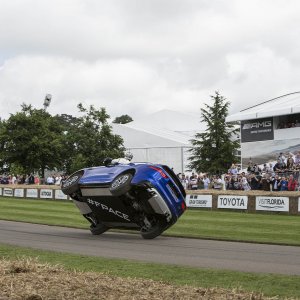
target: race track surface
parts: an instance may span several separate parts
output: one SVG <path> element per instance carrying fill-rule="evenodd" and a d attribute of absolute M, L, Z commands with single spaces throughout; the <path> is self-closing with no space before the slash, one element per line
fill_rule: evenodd
<path fill-rule="evenodd" d="M 99 236 L 94 236 L 87 230 L 60 227 L 17 222 L 5 221 L 0 220 L 0 243 L 34 248 L 39 249 L 111 258 L 118 258 L 134 260 L 146 262 L 151 262 L 218 269 L 234 270 L 247 272 L 270 273 L 300 275 L 300 247 L 243 243 L 181 238 L 166 237 L 161 236 L 153 240 L 143 240 L 139 234 L 129 234 L 108 232 Z"/>

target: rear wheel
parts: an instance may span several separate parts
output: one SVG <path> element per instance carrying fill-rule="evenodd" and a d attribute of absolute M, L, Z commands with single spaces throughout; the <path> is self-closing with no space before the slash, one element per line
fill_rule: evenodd
<path fill-rule="evenodd" d="M 119 175 L 112 181 L 110 188 L 110 192 L 115 196 L 119 196 L 124 194 L 128 192 L 131 188 L 131 182 L 133 175 L 130 173 L 124 173 Z"/>
<path fill-rule="evenodd" d="M 159 221 L 158 220 L 156 221 L 152 220 L 150 228 L 149 226 L 146 226 L 142 227 L 140 232 L 142 237 L 145 239 L 153 239 L 162 234 L 166 227 L 166 226 L 165 222 Z"/>
<path fill-rule="evenodd" d="M 83 171 L 77 171 L 71 175 L 64 181 L 62 182 L 61 187 L 62 192 L 67 195 L 75 193 L 79 190 L 79 184 L 78 186 L 79 181 L 83 175 Z"/>

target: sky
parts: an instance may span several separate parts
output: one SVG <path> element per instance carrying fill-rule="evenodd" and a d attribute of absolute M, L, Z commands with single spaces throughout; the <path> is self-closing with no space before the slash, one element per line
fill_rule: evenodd
<path fill-rule="evenodd" d="M 0 117 L 4 120 L 21 109 L 21 103 L 31 104 L 35 108 L 41 108 L 46 94 L 52 94 L 52 101 L 48 109 L 51 114 L 65 114 L 79 115 L 77 105 L 82 102 L 86 107 L 93 105 L 97 108 L 104 107 L 112 118 L 126 113 L 136 119 L 163 109 L 200 114 L 200 109 L 205 104 L 211 105 L 211 96 L 217 91 L 231 103 L 229 113 L 234 113 L 248 107 L 275 97 L 300 90 L 299 84 L 300 72 L 300 1 L 294 0 L 97 0 L 0 0 Z"/>

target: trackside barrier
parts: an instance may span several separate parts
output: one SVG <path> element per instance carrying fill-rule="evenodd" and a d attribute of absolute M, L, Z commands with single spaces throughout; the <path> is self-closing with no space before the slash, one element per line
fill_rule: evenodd
<path fill-rule="evenodd" d="M 186 203 L 188 208 L 220 210 L 226 209 L 237 210 L 241 210 L 250 212 L 263 211 L 286 213 L 293 215 L 300 215 L 300 194 L 293 195 L 293 192 L 286 195 L 282 192 L 258 195 L 260 194 L 226 194 L 224 190 L 217 193 L 204 193 L 192 191 L 187 191 Z M 37 199 L 62 200 L 72 200 L 63 193 L 59 188 L 43 187 L 28 187 L 25 188 L 4 186 L 0 188 L 0 196 L 9 197 Z"/>
<path fill-rule="evenodd" d="M 225 194 L 223 190 L 221 194 L 204 194 L 187 191 L 186 203 L 188 208 L 206 208 L 214 210 L 226 209 L 237 210 L 243 210 L 249 212 L 265 211 L 274 212 L 281 212 L 288 213 L 292 215 L 300 215 L 300 196 L 297 195 L 293 196 L 283 196 L 276 194 L 276 196 L 272 194 L 268 195 L 251 195 Z"/>
<path fill-rule="evenodd" d="M 0 187 L 0 196 L 8 197 L 25 198 L 30 198 L 56 200 L 71 200 L 68 196 L 63 193 L 60 189 L 42 188 L 36 188 L 32 187 L 28 188 L 20 188 L 4 187 Z"/>

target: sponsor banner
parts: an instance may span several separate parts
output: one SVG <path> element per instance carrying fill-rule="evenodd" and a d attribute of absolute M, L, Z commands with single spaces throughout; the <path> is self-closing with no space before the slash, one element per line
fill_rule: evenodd
<path fill-rule="evenodd" d="M 15 189 L 14 192 L 14 196 L 17 197 L 24 197 L 24 189 Z"/>
<path fill-rule="evenodd" d="M 241 143 L 258 141 L 270 140 L 274 140 L 273 118 L 264 118 L 262 119 L 258 119 L 243 121 L 241 123 Z"/>
<path fill-rule="evenodd" d="M 237 209 L 244 209 L 246 210 L 248 206 L 248 196 L 229 195 L 219 195 L 218 198 L 218 208 Z"/>
<path fill-rule="evenodd" d="M 2 188 L 0 188 L 0 195 L 2 195 Z"/>
<path fill-rule="evenodd" d="M 55 199 L 58 199 L 67 200 L 67 195 L 66 195 L 60 190 L 55 190 Z"/>
<path fill-rule="evenodd" d="M 256 210 L 273 211 L 277 211 L 288 212 L 289 210 L 289 198 L 287 197 L 267 197 L 257 196 L 256 199 Z"/>
<path fill-rule="evenodd" d="M 3 196 L 7 196 L 12 197 L 13 195 L 13 189 L 9 188 L 3 188 Z"/>
<path fill-rule="evenodd" d="M 38 198 L 38 190 L 36 189 L 27 189 L 26 192 L 26 197 L 29 198 Z"/>
<path fill-rule="evenodd" d="M 51 189 L 41 189 L 40 192 L 40 198 L 46 198 L 50 199 L 48 198 L 52 199 L 53 197 L 53 190 Z"/>
<path fill-rule="evenodd" d="M 186 197 L 186 203 L 187 207 L 204 208 L 212 208 L 212 195 L 204 195 L 188 194 Z"/>

